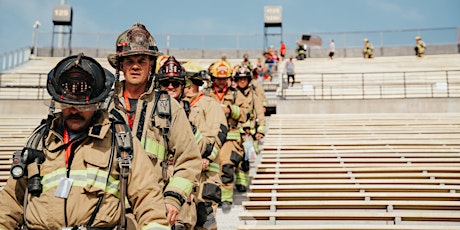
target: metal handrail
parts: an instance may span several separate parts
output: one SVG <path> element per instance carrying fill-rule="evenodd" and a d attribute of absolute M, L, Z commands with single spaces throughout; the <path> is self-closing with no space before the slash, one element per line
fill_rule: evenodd
<path fill-rule="evenodd" d="M 303 87 L 301 92 L 296 91 L 295 95 L 288 93 L 292 90 L 280 87 L 279 99 L 289 99 L 289 97 L 303 97 L 313 99 L 373 99 L 396 98 L 423 98 L 427 97 L 432 98 L 440 98 L 460 97 L 460 69 L 454 70 L 401 71 L 371 72 L 323 73 L 298 73 L 295 75 L 303 79 L 309 79 L 302 82 Z M 305 90 L 307 85 L 309 90 Z M 283 73 L 282 78 L 286 77 Z"/>

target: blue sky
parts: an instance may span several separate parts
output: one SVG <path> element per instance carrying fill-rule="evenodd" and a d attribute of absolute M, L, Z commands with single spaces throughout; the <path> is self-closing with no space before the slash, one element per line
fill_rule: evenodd
<path fill-rule="evenodd" d="M 73 34 L 94 33 L 118 34 L 138 21 L 143 22 L 154 36 L 158 33 L 157 41 L 161 50 L 164 42 L 161 35 L 166 33 L 177 34 L 221 34 L 225 35 L 246 34 L 263 34 L 263 7 L 271 5 L 279 5 L 283 7 L 283 34 L 295 34 L 325 32 L 364 31 L 451 27 L 460 26 L 460 1 L 456 0 L 235 0 L 227 1 L 205 0 L 176 0 L 172 1 L 140 0 L 69 0 L 65 2 L 73 7 Z M 52 13 L 53 5 L 60 4 L 62 0 L 0 0 L 0 53 L 32 45 L 33 24 L 37 19 L 41 24 L 39 31 L 39 46 L 50 46 L 50 35 L 53 28 L 52 19 Z M 451 42 L 456 40 L 455 32 L 450 31 L 446 41 L 444 32 L 434 33 L 428 37 L 434 42 Z M 75 42 L 94 44 L 94 38 L 90 38 L 83 42 L 76 36 Z M 110 37 L 110 43 L 98 46 L 112 47 L 115 38 Z M 327 43 L 331 36 L 323 36 L 323 43 Z M 408 33 L 409 41 L 413 41 L 413 33 Z M 293 43 L 289 41 L 288 48 Z"/>

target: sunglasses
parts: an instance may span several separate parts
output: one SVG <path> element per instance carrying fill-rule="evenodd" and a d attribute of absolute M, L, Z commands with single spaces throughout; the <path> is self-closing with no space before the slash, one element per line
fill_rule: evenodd
<path fill-rule="evenodd" d="M 169 86 L 171 83 L 173 87 L 176 88 L 180 86 L 181 84 L 182 86 L 182 83 L 178 81 L 160 81 L 160 85 L 163 87 L 169 87 Z"/>

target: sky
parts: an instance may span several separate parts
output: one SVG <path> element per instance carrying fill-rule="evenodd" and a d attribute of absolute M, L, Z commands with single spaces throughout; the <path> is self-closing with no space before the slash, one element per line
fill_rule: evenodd
<path fill-rule="evenodd" d="M 93 47 L 95 46 L 109 48 L 113 46 L 116 36 L 136 22 L 142 22 L 156 38 L 160 48 L 166 46 L 166 34 L 169 33 L 184 40 L 190 39 L 190 48 L 195 48 L 198 39 L 188 35 L 193 34 L 234 36 L 240 34 L 253 34 L 264 35 L 264 6 L 282 6 L 283 13 L 282 22 L 282 31 L 289 48 L 302 33 L 322 34 L 323 44 L 337 36 L 336 46 L 349 45 L 351 40 L 361 40 L 365 35 L 379 40 L 378 34 L 367 33 L 352 34 L 345 38 L 337 32 L 376 31 L 456 27 L 460 26 L 460 0 L 232 0 L 228 1 L 208 0 L 176 0 L 172 1 L 142 0 L 0 0 L 0 54 L 33 44 L 33 26 L 36 21 L 41 22 L 38 31 L 38 46 L 50 46 L 53 28 L 52 17 L 53 6 L 64 2 L 73 8 L 72 45 Z M 460 35 L 454 30 L 445 31 L 428 31 L 426 43 L 455 43 Z M 392 36 L 405 36 L 407 40 L 400 43 L 413 42 L 415 32 L 400 33 L 385 33 L 385 42 L 390 41 Z M 187 41 L 183 41 L 180 48 L 187 48 Z M 269 43 L 274 43 L 277 37 L 270 37 Z M 271 28 L 267 32 L 280 33 L 275 29 Z M 263 38 L 257 38 L 257 43 L 263 43 Z M 91 36 L 97 33 L 103 36 Z M 243 35 L 242 42 L 237 43 L 245 43 Z"/>

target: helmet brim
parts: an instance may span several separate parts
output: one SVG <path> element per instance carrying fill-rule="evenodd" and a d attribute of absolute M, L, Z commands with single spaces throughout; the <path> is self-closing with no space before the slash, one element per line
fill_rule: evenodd
<path fill-rule="evenodd" d="M 148 55 L 153 57 L 156 58 L 162 54 L 161 52 L 157 51 L 145 50 L 141 50 L 143 51 L 129 51 L 117 54 L 109 54 L 107 57 L 107 59 L 109 63 L 112 67 L 116 69 L 117 67 L 117 56 L 119 57 L 123 57 L 137 55 Z"/>

